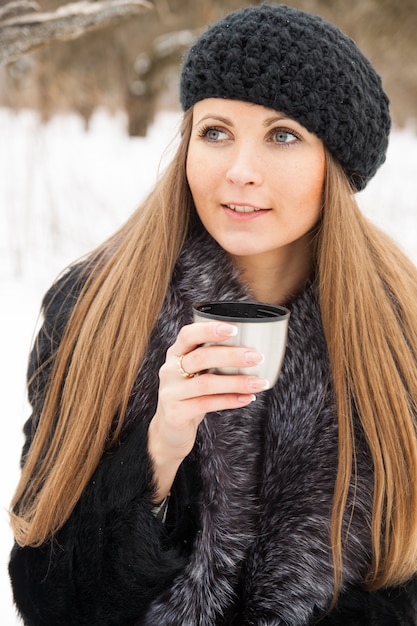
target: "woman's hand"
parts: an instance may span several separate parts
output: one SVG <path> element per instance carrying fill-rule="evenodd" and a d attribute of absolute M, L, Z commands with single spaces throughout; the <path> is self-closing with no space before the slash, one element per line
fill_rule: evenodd
<path fill-rule="evenodd" d="M 243 407 L 253 401 L 256 393 L 267 388 L 267 381 L 252 375 L 221 375 L 209 373 L 208 370 L 219 367 L 248 367 L 261 363 L 263 356 L 249 348 L 218 345 L 204 345 L 224 341 L 236 333 L 236 328 L 231 324 L 215 322 L 200 322 L 188 325 L 182 328 L 175 343 L 168 349 L 165 363 L 160 370 L 160 383 L 157 410 L 149 426 L 148 439 L 148 449 L 153 460 L 157 493 L 154 501 L 160 501 L 168 494 L 179 466 L 183 460 L 190 452 L 194 444 L 198 427 L 207 412 Z"/>

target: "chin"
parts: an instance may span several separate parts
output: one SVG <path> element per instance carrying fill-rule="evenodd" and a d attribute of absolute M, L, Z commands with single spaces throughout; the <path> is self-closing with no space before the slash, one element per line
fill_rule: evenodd
<path fill-rule="evenodd" d="M 268 250 L 255 246 L 249 242 L 245 242 L 241 236 L 241 241 L 218 241 L 219 245 L 225 250 L 225 252 L 232 256 L 240 256 L 242 257 L 255 256 L 266 252 Z"/>
<path fill-rule="evenodd" d="M 242 257 L 240 258 L 254 257 L 263 253 L 260 251 L 255 251 L 251 249 L 234 247 L 232 248 L 224 247 L 224 249 L 229 256 L 234 257 Z"/>
<path fill-rule="evenodd" d="M 222 246 L 226 252 L 233 256 L 240 257 L 254 257 L 264 255 L 272 252 L 270 249 L 260 248 L 248 245 L 236 244 L 237 245 Z"/>

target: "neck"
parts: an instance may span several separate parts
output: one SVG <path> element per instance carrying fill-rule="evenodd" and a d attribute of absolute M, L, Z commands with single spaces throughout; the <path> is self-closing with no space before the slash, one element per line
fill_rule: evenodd
<path fill-rule="evenodd" d="M 299 240 L 291 245 L 290 249 L 281 250 L 249 256 L 232 256 L 232 261 L 241 273 L 242 278 L 257 301 L 283 305 L 302 290 L 311 273 L 313 257 L 312 241 L 309 237 L 309 241 Z"/>

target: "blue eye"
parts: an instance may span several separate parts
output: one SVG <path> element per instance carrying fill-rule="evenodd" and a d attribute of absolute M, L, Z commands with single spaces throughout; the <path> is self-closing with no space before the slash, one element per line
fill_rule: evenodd
<path fill-rule="evenodd" d="M 221 132 L 216 129 L 209 129 L 206 134 L 206 136 L 209 140 L 214 141 L 218 140 Z"/>
<path fill-rule="evenodd" d="M 281 128 L 273 130 L 273 138 L 276 143 L 283 144 L 288 144 L 294 142 L 300 138 L 292 131 L 285 129 Z"/>
<path fill-rule="evenodd" d="M 227 133 L 214 127 L 203 127 L 199 132 L 199 137 L 205 138 L 209 141 L 214 142 L 227 138 Z"/>

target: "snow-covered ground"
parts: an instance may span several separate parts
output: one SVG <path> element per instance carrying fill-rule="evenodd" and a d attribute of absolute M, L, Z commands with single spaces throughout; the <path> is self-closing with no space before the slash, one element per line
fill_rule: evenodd
<path fill-rule="evenodd" d="M 174 113 L 160 113 L 145 139 L 129 139 L 125 134 L 126 121 L 123 114 L 111 117 L 102 111 L 96 113 L 87 132 L 77 116 L 57 117 L 44 126 L 31 112 L 14 113 L 0 108 L 0 287 L 2 295 L 0 311 L 0 383 L 3 412 L 0 419 L 0 622 L 4 626 L 19 624 L 12 605 L 7 573 L 8 554 L 12 543 L 6 512 L 18 475 L 18 460 L 22 443 L 21 428 L 28 415 L 25 393 L 25 372 L 27 357 L 35 328 L 42 294 L 64 266 L 99 243 L 127 217 L 153 185 L 159 169 L 172 154 L 172 141 L 178 129 L 179 115 Z M 359 195 L 360 203 L 367 215 L 393 236 L 417 264 L 417 135 L 411 128 L 393 133 L 386 162 L 366 190 Z"/>

